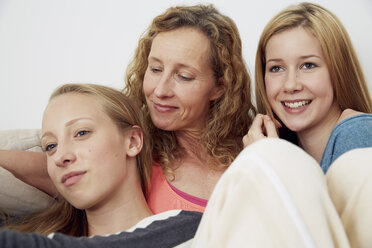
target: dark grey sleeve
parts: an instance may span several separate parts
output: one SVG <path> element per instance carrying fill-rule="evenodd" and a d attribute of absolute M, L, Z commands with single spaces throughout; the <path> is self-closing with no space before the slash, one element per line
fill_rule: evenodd
<path fill-rule="evenodd" d="M 201 213 L 186 211 L 181 211 L 178 215 L 170 217 L 164 220 L 155 220 L 145 228 L 138 228 L 131 232 L 123 232 L 116 234 L 105 236 L 83 237 L 78 238 L 57 233 L 50 237 L 43 235 L 31 233 L 20 233 L 7 230 L 0 230 L 0 248 L 18 248 L 22 247 L 33 248 L 47 248 L 51 247 L 56 248 L 60 247 L 71 248 L 103 248 L 123 248 L 127 247 L 134 248 L 144 248 L 149 247 L 154 248 L 158 247 L 164 248 L 177 246 L 186 242 L 193 238 L 201 218 Z"/>

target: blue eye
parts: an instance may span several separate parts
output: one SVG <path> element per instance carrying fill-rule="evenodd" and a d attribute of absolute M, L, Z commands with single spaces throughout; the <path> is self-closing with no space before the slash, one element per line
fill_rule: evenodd
<path fill-rule="evenodd" d="M 308 63 L 304 63 L 302 66 L 302 68 L 307 69 L 311 69 L 316 67 L 316 65 L 312 63 L 306 62 Z"/>
<path fill-rule="evenodd" d="M 89 131 L 83 130 L 81 131 L 79 131 L 76 135 L 76 137 L 80 137 L 85 135 L 89 133 Z"/>
<path fill-rule="evenodd" d="M 43 149 L 48 152 L 49 151 L 50 151 L 56 147 L 58 145 L 56 144 L 50 144 L 48 145 Z"/>
<path fill-rule="evenodd" d="M 273 73 L 278 72 L 284 70 L 279 66 L 272 66 L 269 70 L 271 72 L 275 72 Z"/>

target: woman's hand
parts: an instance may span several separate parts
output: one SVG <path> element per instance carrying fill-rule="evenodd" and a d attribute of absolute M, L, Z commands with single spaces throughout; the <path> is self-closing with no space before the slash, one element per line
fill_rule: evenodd
<path fill-rule="evenodd" d="M 261 114 L 257 114 L 247 134 L 243 137 L 243 141 L 244 147 L 246 147 L 251 144 L 261 139 L 269 137 L 278 138 L 277 129 L 275 129 L 281 127 L 281 125 L 276 119 L 272 120 L 270 116 Z"/>

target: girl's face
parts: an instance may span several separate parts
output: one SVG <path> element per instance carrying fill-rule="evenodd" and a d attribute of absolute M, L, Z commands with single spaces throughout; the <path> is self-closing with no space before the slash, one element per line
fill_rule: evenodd
<path fill-rule="evenodd" d="M 182 130 L 194 130 L 198 131 L 205 127 L 206 123 L 211 101 L 217 99 L 222 93 L 221 89 L 216 86 L 213 72 L 210 66 L 210 43 L 207 37 L 197 29 L 193 28 L 179 28 L 174 30 L 160 33 L 153 40 L 150 53 L 148 57 L 148 67 L 145 74 L 143 86 L 146 100 L 152 120 L 155 126 L 161 129 L 173 131 Z"/>
<path fill-rule="evenodd" d="M 307 131 L 317 127 L 321 128 L 339 117 L 340 110 L 334 97 L 334 93 L 329 72 L 319 41 L 310 33 L 300 27 L 284 31 L 271 37 L 266 46 L 266 58 L 265 79 L 266 93 L 270 104 L 277 117 L 291 130 L 297 132 Z"/>
<path fill-rule="evenodd" d="M 49 104 L 45 111 L 42 124 L 42 146 L 46 151 L 48 172 L 59 193 L 75 207 L 81 209 L 94 209 L 108 203 L 120 202 L 125 194 L 126 186 L 126 179 L 129 175 L 127 168 L 127 153 L 130 137 L 124 132 L 119 130 L 112 120 L 104 113 L 101 106 L 92 96 L 76 93 L 68 93 L 56 97 Z"/>

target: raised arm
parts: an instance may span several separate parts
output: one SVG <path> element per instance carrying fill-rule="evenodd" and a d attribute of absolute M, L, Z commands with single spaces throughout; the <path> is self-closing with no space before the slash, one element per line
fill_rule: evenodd
<path fill-rule="evenodd" d="M 57 192 L 47 172 L 46 157 L 44 153 L 38 152 L 18 151 L 4 150 L 0 150 L 0 166 L 12 173 L 16 177 L 26 183 L 31 185 L 48 194 L 52 196 L 56 196 Z"/>

